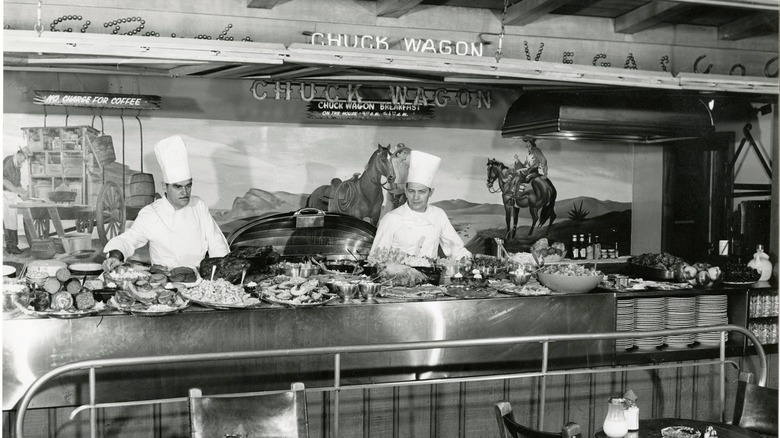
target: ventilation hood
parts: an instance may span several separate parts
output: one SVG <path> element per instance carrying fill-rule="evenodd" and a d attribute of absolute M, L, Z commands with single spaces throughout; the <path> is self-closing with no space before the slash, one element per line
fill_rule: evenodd
<path fill-rule="evenodd" d="M 708 100 L 699 97 L 664 94 L 656 90 L 655 94 L 633 91 L 629 92 L 580 92 L 529 92 L 524 94 L 513 103 L 507 113 L 502 130 L 502 137 L 528 137 L 546 139 L 593 140 L 618 142 L 655 143 L 707 136 L 715 131 L 708 106 Z"/>

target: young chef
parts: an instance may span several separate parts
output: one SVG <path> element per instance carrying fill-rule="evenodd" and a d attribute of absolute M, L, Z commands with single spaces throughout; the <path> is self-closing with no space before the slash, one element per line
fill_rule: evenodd
<path fill-rule="evenodd" d="M 211 215 L 204 201 L 191 195 L 192 181 L 185 144 L 180 136 L 173 136 L 162 140 L 155 145 L 155 154 L 162 170 L 164 192 L 165 196 L 142 209 L 133 224 L 126 232 L 111 239 L 106 245 L 104 251 L 109 254 L 103 264 L 104 270 L 108 272 L 118 266 L 137 249 L 148 243 L 152 263 L 166 266 L 171 268 L 183 266 L 197 267 L 208 251 L 209 257 L 222 257 L 229 252 L 227 241 Z"/>
<path fill-rule="evenodd" d="M 406 203 L 388 213 L 380 220 L 371 251 L 381 248 L 396 248 L 410 255 L 437 258 L 440 245 L 446 256 L 456 258 L 471 257 L 471 253 L 465 249 L 463 242 L 451 224 L 445 212 L 440 208 L 427 204 L 433 192 L 433 180 L 438 169 L 441 159 L 433 155 L 414 150 L 410 152 L 409 167 L 405 193 L 407 199 Z"/>
<path fill-rule="evenodd" d="M 26 160 L 29 158 L 29 147 L 21 148 L 17 151 L 3 160 L 3 215 L 4 247 L 5 251 L 10 254 L 19 254 L 23 252 L 18 248 L 18 221 L 16 209 L 10 207 L 11 204 L 21 202 L 28 199 L 28 191 L 21 186 L 21 168 Z"/>

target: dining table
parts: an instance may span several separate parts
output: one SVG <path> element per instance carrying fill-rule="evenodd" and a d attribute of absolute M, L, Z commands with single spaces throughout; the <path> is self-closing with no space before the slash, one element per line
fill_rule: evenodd
<path fill-rule="evenodd" d="M 661 432 L 665 427 L 683 426 L 692 428 L 700 432 L 699 438 L 704 438 L 708 427 L 711 426 L 717 433 L 717 438 L 762 438 L 761 434 L 735 425 L 723 423 L 715 421 L 705 421 L 676 418 L 657 418 L 653 419 L 640 419 L 639 424 L 639 429 L 636 431 L 630 431 L 625 438 L 659 438 L 663 436 Z M 600 429 L 593 435 L 597 438 L 608 438 L 604 431 Z"/>

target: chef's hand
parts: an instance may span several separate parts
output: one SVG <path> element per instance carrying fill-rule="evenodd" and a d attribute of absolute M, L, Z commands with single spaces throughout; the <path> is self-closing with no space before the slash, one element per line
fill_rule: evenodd
<path fill-rule="evenodd" d="M 104 272 L 108 272 L 107 273 L 112 271 L 119 266 L 122 265 L 122 261 L 114 257 L 109 257 L 107 258 L 106 258 L 102 265 Z"/>
<path fill-rule="evenodd" d="M 29 196 L 26 189 L 22 188 L 19 188 L 18 193 L 21 199 L 25 201 L 29 199 Z"/>

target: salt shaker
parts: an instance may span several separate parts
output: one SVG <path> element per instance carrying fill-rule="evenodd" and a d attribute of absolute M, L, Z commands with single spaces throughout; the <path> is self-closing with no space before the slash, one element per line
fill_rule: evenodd
<path fill-rule="evenodd" d="M 603 424 L 603 431 L 608 438 L 623 438 L 628 432 L 628 427 L 624 413 L 623 404 L 625 399 L 617 397 L 611 397 L 608 402 L 608 409 L 606 417 Z"/>

